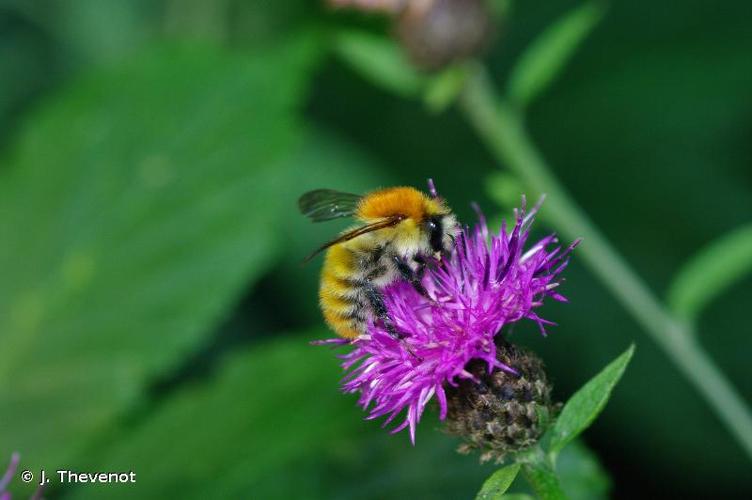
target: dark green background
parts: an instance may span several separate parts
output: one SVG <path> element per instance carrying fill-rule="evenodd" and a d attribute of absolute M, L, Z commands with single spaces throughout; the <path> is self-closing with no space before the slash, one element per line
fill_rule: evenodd
<path fill-rule="evenodd" d="M 338 362 L 328 349 L 307 346 L 308 339 L 328 337 L 315 306 L 317 262 L 301 268 L 300 259 L 338 229 L 339 225 L 312 227 L 296 214 L 295 197 L 314 186 L 359 191 L 396 183 L 422 186 L 430 176 L 466 223 L 474 220 L 468 203 L 476 199 L 490 215 L 502 212 L 486 195 L 487 179 L 499 168 L 456 111 L 433 116 L 422 105 L 379 90 L 335 58 L 327 48 L 327 33 L 350 22 L 383 33 L 385 24 L 357 16 L 327 13 L 313 2 L 285 1 L 5 1 L 0 6 L 0 456 L 19 451 L 29 469 L 136 470 L 139 491 L 125 486 L 54 488 L 50 497 L 101 497 L 406 498 L 469 498 L 493 468 L 453 454 L 454 441 L 437 430 L 436 415 L 426 415 L 413 448 L 405 434 L 389 436 L 374 422 L 363 422 L 354 397 L 337 394 Z M 752 11 L 748 2 L 615 1 L 555 84 L 530 108 L 527 124 L 558 177 L 638 273 L 661 296 L 684 261 L 705 244 L 752 219 Z M 585 438 L 612 477 L 612 496 L 744 497 L 752 494 L 750 463 L 710 409 L 595 278 L 580 266 L 575 254 L 564 289 L 571 303 L 546 305 L 544 315 L 560 324 L 543 340 L 532 327 L 516 329 L 516 338 L 541 353 L 562 400 L 634 340 L 638 351 L 607 408 Z M 749 402 L 752 390 L 749 366 L 751 282 L 748 276 L 717 300 L 700 318 L 701 341 Z M 537 33 L 578 3 L 568 1 L 516 2 L 487 59 L 500 88 L 515 60 Z"/>

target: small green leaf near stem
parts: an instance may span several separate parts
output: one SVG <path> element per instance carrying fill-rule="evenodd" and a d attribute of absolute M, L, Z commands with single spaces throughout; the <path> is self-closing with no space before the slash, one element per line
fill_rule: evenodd
<path fill-rule="evenodd" d="M 496 471 L 490 476 L 486 480 L 477 495 L 475 500 L 496 500 L 500 499 L 510 486 L 516 477 L 520 469 L 520 464 L 511 464 Z"/>
<path fill-rule="evenodd" d="M 337 53 L 345 62 L 362 76 L 377 86 L 406 98 L 413 97 L 421 93 L 428 80 L 414 68 L 396 43 L 388 38 L 357 30 L 344 30 L 335 34 L 333 44 Z"/>
<path fill-rule="evenodd" d="M 702 249 L 681 268 L 670 287 L 667 300 L 674 314 L 692 322 L 710 302 L 734 284 L 746 274 L 752 271 L 752 224 L 749 224 L 720 237 Z"/>
<path fill-rule="evenodd" d="M 591 379 L 568 400 L 556 421 L 551 431 L 551 439 L 549 443 L 549 453 L 554 457 L 570 442 L 590 425 L 606 405 L 612 390 L 623 374 L 634 352 L 634 344 L 622 354 Z"/>
<path fill-rule="evenodd" d="M 594 2 L 587 2 L 574 9 L 558 20 L 529 45 L 514 68 L 509 79 L 508 88 L 509 97 L 512 102 L 522 108 L 529 104 L 549 86 L 561 72 L 580 44 L 598 23 L 602 16 L 604 10 L 602 4 Z"/>

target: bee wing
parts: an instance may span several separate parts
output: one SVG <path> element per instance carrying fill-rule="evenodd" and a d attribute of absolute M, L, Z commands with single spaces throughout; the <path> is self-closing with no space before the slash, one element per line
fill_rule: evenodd
<path fill-rule="evenodd" d="M 398 215 L 354 229 L 341 235 L 336 239 L 329 242 L 323 245 L 303 260 L 307 262 L 324 250 L 334 245 L 348 241 L 365 234 L 381 229 L 394 226 L 406 218 L 402 215 Z"/>
<path fill-rule="evenodd" d="M 306 193 L 301 196 L 298 201 L 299 208 L 302 214 L 312 219 L 313 222 L 320 222 L 354 215 L 362 196 L 354 194 L 325 189 L 318 189 Z"/>

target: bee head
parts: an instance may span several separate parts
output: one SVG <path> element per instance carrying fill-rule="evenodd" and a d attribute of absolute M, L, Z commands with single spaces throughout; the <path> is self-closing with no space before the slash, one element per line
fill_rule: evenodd
<path fill-rule="evenodd" d="M 454 239 L 459 231 L 459 227 L 456 217 L 451 213 L 441 213 L 427 216 L 423 222 L 428 244 L 430 251 L 441 256 L 449 253 L 454 245 Z"/>

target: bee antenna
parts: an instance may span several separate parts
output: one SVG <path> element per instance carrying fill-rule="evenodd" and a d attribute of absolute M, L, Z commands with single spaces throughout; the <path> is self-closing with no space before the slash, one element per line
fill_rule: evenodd
<path fill-rule="evenodd" d="M 427 181 L 429 192 L 432 198 L 436 198 L 439 196 L 438 195 L 434 182 L 432 178 L 429 178 Z"/>

